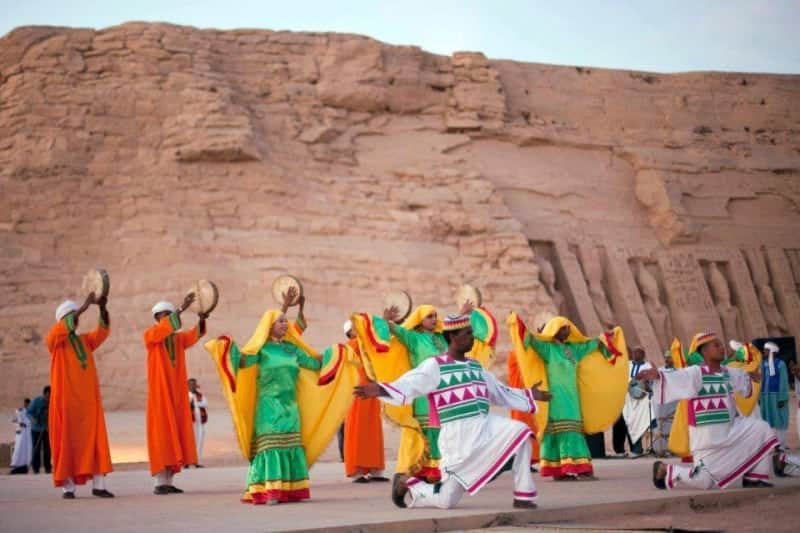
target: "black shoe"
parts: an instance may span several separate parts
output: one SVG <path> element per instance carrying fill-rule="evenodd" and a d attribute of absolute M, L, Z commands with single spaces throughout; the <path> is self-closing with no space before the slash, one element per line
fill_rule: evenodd
<path fill-rule="evenodd" d="M 389 478 L 382 476 L 371 476 L 367 479 L 371 482 L 389 482 L 390 480 Z"/>
<path fill-rule="evenodd" d="M 538 507 L 536 503 L 532 501 L 514 499 L 513 504 L 513 508 L 528 509 L 535 509 Z"/>
<path fill-rule="evenodd" d="M 175 494 L 181 494 L 185 492 L 183 490 L 178 488 L 173 485 L 165 485 L 166 489 L 167 487 L 168 493 Z"/>
<path fill-rule="evenodd" d="M 772 457 L 772 463 L 774 472 L 777 477 L 789 477 L 785 473 L 785 467 L 786 465 L 784 461 L 782 461 L 779 453 L 774 453 Z"/>
<path fill-rule="evenodd" d="M 760 480 L 750 480 L 745 478 L 743 481 L 743 488 L 770 488 L 774 486 L 770 483 Z"/>
<path fill-rule="evenodd" d="M 353 483 L 363 484 L 365 483 L 369 483 L 369 479 L 363 476 L 359 476 L 353 480 Z"/>
<path fill-rule="evenodd" d="M 101 498 L 114 498 L 114 494 L 105 489 L 100 490 L 94 489 L 92 491 L 93 496 Z"/>
<path fill-rule="evenodd" d="M 73 492 L 64 492 L 62 496 L 63 499 L 75 499 L 75 493 Z"/>
<path fill-rule="evenodd" d="M 169 486 L 165 485 L 159 485 L 161 486 L 156 486 L 153 491 L 155 495 L 166 495 L 171 493 L 170 489 L 169 491 Z"/>
<path fill-rule="evenodd" d="M 405 497 L 409 489 L 406 484 L 408 477 L 401 474 L 396 474 L 393 481 L 392 491 L 392 495 L 391 495 L 393 503 L 398 507 L 402 508 L 406 508 Z"/>
<path fill-rule="evenodd" d="M 196 468 L 204 468 L 204 465 L 200 464 L 196 464 L 195 467 Z"/>
<path fill-rule="evenodd" d="M 665 478 L 658 478 L 658 474 L 661 466 L 665 464 L 661 461 L 654 461 L 652 469 L 652 477 L 653 483 L 655 487 L 662 490 L 666 490 L 666 485 Z"/>
<path fill-rule="evenodd" d="M 539 469 L 534 465 L 531 465 L 530 468 L 530 472 L 533 473 L 539 473 Z"/>

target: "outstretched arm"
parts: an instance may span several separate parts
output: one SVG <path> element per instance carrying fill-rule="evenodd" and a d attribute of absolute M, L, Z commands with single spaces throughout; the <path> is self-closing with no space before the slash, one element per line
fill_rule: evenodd
<path fill-rule="evenodd" d="M 641 371 L 637 374 L 636 378 L 640 380 L 646 380 L 653 382 L 654 399 L 657 404 L 664 404 L 679 400 L 691 398 L 696 395 L 702 385 L 702 371 L 700 366 L 693 366 L 691 367 L 665 372 L 659 369 L 651 368 Z"/>
<path fill-rule="evenodd" d="M 436 390 L 439 382 L 439 370 L 438 363 L 433 359 L 429 359 L 417 367 L 407 372 L 392 383 L 379 383 L 371 381 L 364 385 L 355 387 L 354 395 L 359 398 L 379 398 L 388 403 L 396 405 L 408 405 L 417 397 L 426 395 Z"/>
<path fill-rule="evenodd" d="M 490 372 L 483 370 L 484 381 L 486 382 L 489 395 L 489 399 L 492 404 L 503 406 L 518 411 L 534 413 L 536 410 L 536 400 L 543 401 L 548 401 L 552 396 L 547 392 L 538 390 L 541 382 L 537 383 L 530 389 L 520 389 L 510 387 L 502 383 Z"/>

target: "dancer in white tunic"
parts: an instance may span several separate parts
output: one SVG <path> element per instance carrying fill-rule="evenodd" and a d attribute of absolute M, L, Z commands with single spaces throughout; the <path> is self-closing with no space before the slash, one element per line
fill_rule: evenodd
<path fill-rule="evenodd" d="M 629 351 L 631 358 L 629 362 L 629 385 L 620 419 L 614 426 L 614 441 L 615 451 L 619 454 L 624 454 L 624 440 L 626 436 L 629 443 L 632 458 L 641 457 L 644 452 L 641 441 L 644 435 L 652 425 L 651 402 L 648 383 L 638 380 L 637 375 L 643 370 L 653 368 L 651 364 L 644 359 L 645 354 L 643 348 L 637 347 Z"/>
<path fill-rule="evenodd" d="M 188 379 L 190 409 L 192 413 L 192 419 L 197 455 L 197 462 L 195 466 L 199 468 L 203 467 L 202 457 L 203 451 L 203 447 L 208 417 L 207 413 L 208 407 L 208 400 L 200 391 L 195 378 Z"/>
<path fill-rule="evenodd" d="M 516 389 L 503 385 L 477 362 L 464 357 L 474 343 L 468 315 L 447 317 L 444 323 L 444 334 L 449 344 L 447 352 L 427 360 L 392 383 L 369 383 L 356 388 L 355 395 L 362 398 L 380 397 L 385 402 L 397 405 L 409 405 L 415 398 L 427 395 L 431 406 L 431 419 L 437 418 L 440 425 L 439 445 L 442 455 L 440 466 L 444 478 L 441 483 L 430 484 L 403 476 L 396 478 L 391 499 L 400 507 L 407 507 L 409 495 L 411 507 L 453 508 L 467 491 L 472 496 L 502 472 L 510 468 L 514 477 L 514 508 L 535 508 L 536 488 L 529 469 L 531 455 L 530 430 L 527 425 L 509 418 L 489 414 L 490 402 L 519 411 L 536 412 L 535 400 L 546 401 L 552 396 L 538 389 L 538 384 L 531 389 Z"/>
<path fill-rule="evenodd" d="M 24 474 L 28 472 L 28 467 L 32 459 L 32 453 L 33 447 L 31 431 L 32 422 L 26 411 L 30 403 L 30 398 L 24 398 L 24 407 L 16 409 L 13 421 L 16 425 L 14 448 L 11 460 L 11 474 Z"/>
<path fill-rule="evenodd" d="M 738 416 L 733 393 L 737 392 L 748 397 L 752 394 L 752 381 L 760 382 L 760 370 L 750 373 L 734 368 L 723 367 L 721 363 L 725 357 L 723 345 L 714 334 L 703 334 L 697 350 L 704 358 L 704 364 L 668 372 L 652 369 L 639 372 L 640 379 L 654 380 L 654 399 L 660 403 L 684 399 L 689 401 L 688 410 L 690 446 L 694 462 L 691 466 L 668 465 L 657 460 L 653 467 L 653 482 L 659 489 L 674 488 L 680 484 L 702 489 L 719 488 L 742 485 L 746 487 L 769 487 L 770 454 L 779 443 L 773 430 L 762 420 Z"/>

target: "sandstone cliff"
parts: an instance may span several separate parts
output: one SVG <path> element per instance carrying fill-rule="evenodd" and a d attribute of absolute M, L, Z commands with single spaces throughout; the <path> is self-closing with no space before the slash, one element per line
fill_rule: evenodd
<path fill-rule="evenodd" d="M 102 30 L 22 27 L 0 39 L 0 321 L 0 354 L 5 367 L 0 405 L 11 405 L 46 383 L 50 364 L 43 340 L 59 300 L 77 295 L 81 274 L 98 264 L 111 272 L 112 339 L 97 353 L 106 408 L 143 408 L 145 380 L 142 330 L 150 324 L 149 307 L 164 296 L 177 302 L 195 278 L 216 280 L 223 296 L 209 329 L 245 341 L 263 310 L 273 305 L 268 288 L 275 275 L 289 271 L 302 278 L 308 291 L 309 338 L 317 347 L 341 339 L 341 324 L 352 309 L 379 312 L 384 291 L 405 287 L 418 303 L 430 302 L 452 311 L 455 287 L 467 281 L 480 287 L 501 324 L 501 351 L 506 351 L 504 316 L 513 308 L 532 320 L 543 311 L 568 313 L 592 334 L 609 323 L 622 323 L 632 341 L 644 344 L 655 361 L 673 333 L 684 337 L 700 329 L 715 329 L 736 338 L 800 332 L 800 76 L 702 73 L 669 75 L 493 61 L 476 52 L 437 57 L 416 47 L 391 46 L 356 35 L 295 33 L 260 30 L 216 31 L 160 24 L 131 23 Z M 217 402 L 216 375 L 200 346 L 190 352 L 190 368 Z"/>

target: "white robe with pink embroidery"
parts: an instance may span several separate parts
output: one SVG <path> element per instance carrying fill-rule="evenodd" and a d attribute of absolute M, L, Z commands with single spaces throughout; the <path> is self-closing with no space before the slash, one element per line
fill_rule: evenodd
<path fill-rule="evenodd" d="M 691 467 L 669 465 L 666 482 L 668 488 L 672 488 L 680 482 L 696 488 L 724 488 L 739 483 L 741 478 L 766 481 L 769 477 L 769 454 L 779 444 L 773 429 L 765 421 L 741 416 L 738 412 L 733 394 L 737 392 L 747 397 L 753 392 L 749 375 L 740 369 L 723 367 L 721 372 L 712 373 L 706 364 L 668 372 L 659 371 L 660 379 L 655 381 L 654 398 L 657 403 L 662 404 L 684 399 L 689 401 L 688 410 L 690 447 L 694 461 Z"/>
<path fill-rule="evenodd" d="M 489 405 L 494 404 L 525 412 L 535 412 L 536 406 L 531 390 L 511 388 L 501 383 L 474 360 L 456 361 L 445 354 L 427 360 L 392 383 L 381 383 L 382 388 L 390 395 L 380 399 L 396 405 L 408 405 L 415 397 L 428 396 L 431 408 L 431 421 L 438 420 L 441 427 L 438 444 L 442 455 L 440 470 L 458 482 L 466 492 L 473 495 L 506 468 L 522 445 L 528 443 L 531 433 L 527 425 L 509 418 L 489 414 Z M 526 463 L 524 472 L 515 473 L 515 498 L 533 500 L 536 496 L 536 489 Z"/>

